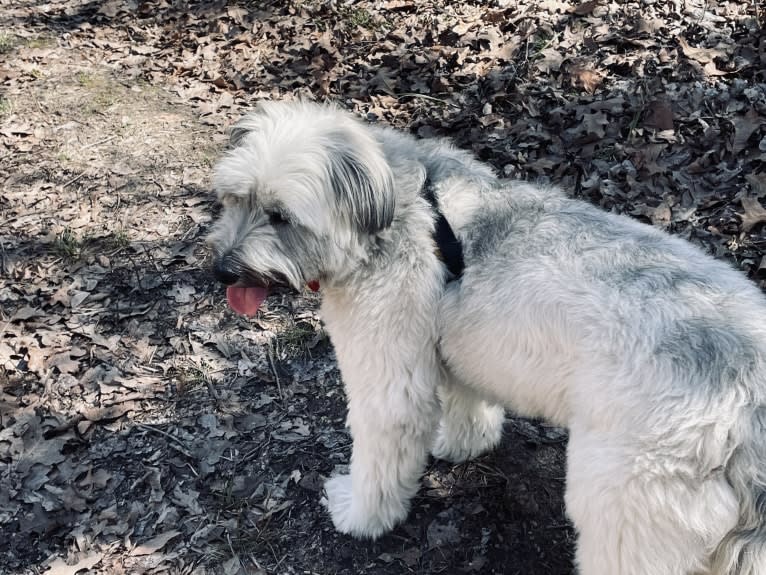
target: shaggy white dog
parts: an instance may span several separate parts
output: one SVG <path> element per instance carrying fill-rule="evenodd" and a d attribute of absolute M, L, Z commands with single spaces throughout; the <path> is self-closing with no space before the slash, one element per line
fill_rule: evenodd
<path fill-rule="evenodd" d="M 429 454 L 460 461 L 490 448 L 500 440 L 503 406 L 527 416 L 540 416 L 570 429 L 566 499 L 569 514 L 578 532 L 577 563 L 582 575 L 766 575 L 766 299 L 740 274 L 685 242 L 627 218 L 609 214 L 552 189 L 497 179 L 491 169 L 442 141 L 421 141 L 391 130 L 367 126 L 335 108 L 305 103 L 263 103 L 233 129 L 232 148 L 216 166 L 214 184 L 225 210 L 209 238 L 216 254 L 215 275 L 226 284 L 229 304 L 242 314 L 253 315 L 273 284 L 322 288 L 322 315 L 334 344 L 346 390 L 353 449 L 349 475 L 331 478 L 326 485 L 328 505 L 336 529 L 358 536 L 377 537 L 405 518 Z"/>

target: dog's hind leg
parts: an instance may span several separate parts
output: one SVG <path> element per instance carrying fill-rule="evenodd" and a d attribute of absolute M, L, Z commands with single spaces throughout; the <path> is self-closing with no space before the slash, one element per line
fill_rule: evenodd
<path fill-rule="evenodd" d="M 442 415 L 432 451 L 434 457 L 458 463 L 471 459 L 495 447 L 501 440 L 504 418 L 504 410 L 501 406 L 488 402 L 473 389 L 457 381 L 453 375 L 447 373 L 445 385 L 440 387 L 439 392 L 442 408 Z"/>
<path fill-rule="evenodd" d="M 566 496 L 567 511 L 578 532 L 576 559 L 579 575 L 711 575 L 709 568 L 710 556 L 717 543 L 737 523 L 738 505 L 733 491 L 722 474 L 692 480 L 682 462 L 660 453 L 646 453 L 646 449 L 631 449 L 631 441 L 619 442 L 611 435 L 590 433 L 572 428 L 570 432 Z"/>

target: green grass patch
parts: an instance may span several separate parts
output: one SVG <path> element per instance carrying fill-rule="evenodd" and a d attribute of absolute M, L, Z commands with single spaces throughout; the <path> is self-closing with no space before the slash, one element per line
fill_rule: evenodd
<path fill-rule="evenodd" d="M 78 84 L 87 90 L 88 94 L 88 99 L 83 104 L 83 109 L 93 114 L 102 112 L 117 102 L 119 95 L 119 88 L 112 80 L 104 76 L 80 71 L 75 77 Z"/>
<path fill-rule="evenodd" d="M 11 100 L 1 95 L 0 96 L 0 118 L 4 118 L 6 116 L 10 115 L 13 109 L 13 106 Z"/>
<path fill-rule="evenodd" d="M 275 343 L 276 357 L 310 357 L 312 348 L 319 334 L 314 326 L 305 321 L 301 321 L 295 322 L 291 321 L 278 332 Z"/>
<path fill-rule="evenodd" d="M 177 367 L 169 374 L 174 381 L 178 395 L 180 396 L 185 395 L 206 387 L 210 379 L 206 372 L 207 366 L 203 364 L 201 368 L 193 364 L 183 366 Z"/>
<path fill-rule="evenodd" d="M 82 239 L 77 237 L 75 233 L 69 228 L 65 228 L 56 238 L 53 244 L 53 248 L 55 253 L 64 258 L 70 260 L 77 260 L 81 254 L 84 241 Z"/>
<path fill-rule="evenodd" d="M 90 88 L 94 87 L 97 82 L 96 77 L 90 73 L 81 71 L 76 74 L 76 79 L 79 85 L 83 87 Z"/>
<path fill-rule="evenodd" d="M 11 52 L 19 43 L 18 39 L 15 35 L 4 32 L 0 32 L 0 54 L 5 54 Z"/>
<path fill-rule="evenodd" d="M 366 9 L 359 7 L 349 7 L 347 14 L 345 15 L 348 21 L 348 23 L 357 28 L 374 29 L 378 26 L 373 17 Z"/>
<path fill-rule="evenodd" d="M 57 44 L 53 38 L 44 36 L 39 36 L 35 38 L 30 38 L 26 39 L 23 43 L 27 48 L 36 49 L 47 48 L 55 46 Z"/>
<path fill-rule="evenodd" d="M 130 240 L 127 234 L 124 230 L 119 230 L 105 238 L 107 246 L 112 249 L 124 249 L 130 246 Z"/>

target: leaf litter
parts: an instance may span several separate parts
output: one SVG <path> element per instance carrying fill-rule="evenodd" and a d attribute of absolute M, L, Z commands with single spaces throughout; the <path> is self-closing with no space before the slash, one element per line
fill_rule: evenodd
<path fill-rule="evenodd" d="M 511 418 L 500 450 L 461 466 L 432 462 L 408 521 L 378 542 L 357 542 L 336 534 L 320 503 L 323 479 L 347 465 L 350 448 L 340 376 L 312 294 L 272 296 L 262 314 L 249 321 L 232 315 L 209 275 L 203 238 L 216 210 L 209 192 L 209 169 L 225 143 L 225 127 L 261 98 L 301 97 L 333 100 L 367 118 L 424 136 L 448 136 L 505 175 L 555 183 L 606 209 L 626 213 L 695 242 L 766 287 L 766 51 L 763 7 L 754 2 L 508 1 L 447 3 L 442 1 L 199 3 L 0 0 L 0 566 L 0 573 L 332 573 L 473 572 L 572 573 L 572 533 L 562 510 L 565 432 L 536 422 Z"/>

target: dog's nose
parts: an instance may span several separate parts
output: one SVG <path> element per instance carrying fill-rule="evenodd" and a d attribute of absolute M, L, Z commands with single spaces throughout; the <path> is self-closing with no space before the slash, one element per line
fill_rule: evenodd
<path fill-rule="evenodd" d="M 220 282 L 227 286 L 235 283 L 239 280 L 240 276 L 238 268 L 231 260 L 229 257 L 224 257 L 216 260 L 213 267 L 213 273 L 215 278 Z"/>

